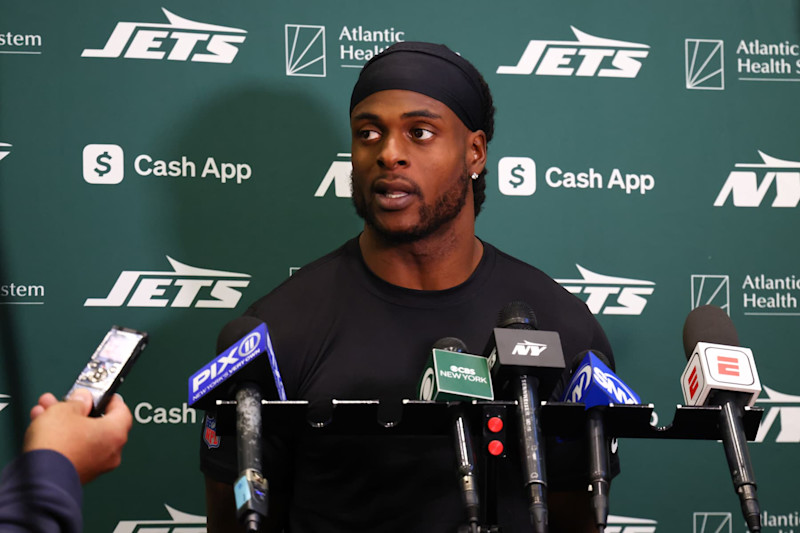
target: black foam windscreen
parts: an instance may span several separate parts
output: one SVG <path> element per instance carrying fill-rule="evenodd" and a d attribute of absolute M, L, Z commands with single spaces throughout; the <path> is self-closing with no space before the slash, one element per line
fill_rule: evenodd
<path fill-rule="evenodd" d="M 230 321 L 223 327 L 218 335 L 216 349 L 217 354 L 221 353 L 244 337 L 254 329 L 264 322 L 254 317 L 248 316 L 240 316 Z"/>
<path fill-rule="evenodd" d="M 737 331 L 732 321 L 725 311 L 714 305 L 703 305 L 692 310 L 687 317 L 683 329 L 683 344 L 686 357 L 690 358 L 697 343 L 702 342 L 732 346 L 739 346 L 739 341 Z"/>
<path fill-rule="evenodd" d="M 463 353 L 467 352 L 467 348 L 465 343 L 461 340 L 457 338 L 453 337 L 446 337 L 438 340 L 433 344 L 433 348 L 455 352 Z"/>
<path fill-rule="evenodd" d="M 537 321 L 534 313 L 532 309 L 526 302 L 520 301 L 512 301 L 504 306 L 500 311 L 497 324 L 497 328 L 522 329 L 538 329 Z"/>
<path fill-rule="evenodd" d="M 583 361 L 587 354 L 591 353 L 595 355 L 600 361 L 610 368 L 611 366 L 609 359 L 601 352 L 597 350 L 585 350 L 577 355 L 575 358 L 573 358 L 571 366 L 569 370 L 569 375 L 573 374 Z"/>

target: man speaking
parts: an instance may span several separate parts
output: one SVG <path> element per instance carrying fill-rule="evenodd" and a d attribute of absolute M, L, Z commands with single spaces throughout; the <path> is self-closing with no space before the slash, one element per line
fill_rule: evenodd
<path fill-rule="evenodd" d="M 589 348 L 613 357 L 604 332 L 584 304 L 539 270 L 501 252 L 475 236 L 475 220 L 485 199 L 487 146 L 494 133 L 494 106 L 487 84 L 472 64 L 443 45 L 407 42 L 393 45 L 364 65 L 349 103 L 352 138 L 352 194 L 355 210 L 365 221 L 363 232 L 338 249 L 304 267 L 246 311 L 268 325 L 288 399 L 310 400 L 312 413 L 335 399 L 379 399 L 387 403 L 417 396 L 416 386 L 433 343 L 443 337 L 460 337 L 474 354 L 484 348 L 500 311 L 509 301 L 522 300 L 532 306 L 541 329 L 559 332 L 568 368 L 572 357 Z M 466 519 L 455 474 L 455 457 L 450 437 L 322 436 L 309 429 L 265 437 L 264 473 L 269 482 L 269 527 L 271 531 L 312 532 L 454 532 Z M 551 531 L 593 531 L 584 456 L 579 443 L 547 443 L 547 467 Z M 201 467 L 205 475 L 210 532 L 236 531 L 232 483 L 236 475 L 236 439 L 223 437 L 201 443 Z M 531 526 L 514 448 L 498 475 L 498 520 L 504 532 L 530 531 Z M 552 397 L 561 395 L 564 383 L 560 383 Z"/>

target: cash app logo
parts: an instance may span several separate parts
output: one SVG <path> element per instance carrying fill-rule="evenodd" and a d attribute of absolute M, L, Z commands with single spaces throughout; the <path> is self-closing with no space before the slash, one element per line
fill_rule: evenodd
<path fill-rule="evenodd" d="M 536 165 L 533 159 L 525 157 L 503 157 L 498 164 L 498 183 L 501 194 L 512 196 L 529 196 L 534 194 L 536 190 Z"/>
<path fill-rule="evenodd" d="M 109 144 L 90 144 L 85 147 L 83 151 L 83 176 L 86 182 L 93 184 L 117 184 L 121 182 L 124 176 L 124 154 L 122 149 L 119 145 Z"/>

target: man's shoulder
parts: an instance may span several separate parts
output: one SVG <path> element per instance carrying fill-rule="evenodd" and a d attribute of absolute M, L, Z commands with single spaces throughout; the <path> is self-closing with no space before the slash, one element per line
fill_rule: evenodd
<path fill-rule="evenodd" d="M 320 296 L 330 294 L 342 280 L 342 272 L 353 272 L 351 267 L 358 258 L 354 256 L 353 246 L 355 240 L 350 240 L 334 250 L 294 271 L 290 276 L 271 291 L 254 302 L 247 310 L 247 314 L 260 315 L 264 308 L 283 305 L 310 305 L 319 304 Z"/>
<path fill-rule="evenodd" d="M 543 288 L 547 288 L 562 293 L 570 294 L 562 286 L 549 275 L 542 270 L 533 265 L 507 253 L 501 250 L 489 243 L 484 243 L 491 251 L 495 255 L 496 267 L 500 273 L 512 276 L 515 281 L 532 282 Z"/>
<path fill-rule="evenodd" d="M 548 315 L 569 317 L 573 320 L 578 317 L 590 318 L 591 314 L 583 301 L 569 291 L 544 271 L 499 249 L 491 244 L 486 243 L 495 257 L 495 265 L 492 282 L 500 289 L 516 294 L 515 298 L 525 301 L 535 308 L 546 310 Z"/>

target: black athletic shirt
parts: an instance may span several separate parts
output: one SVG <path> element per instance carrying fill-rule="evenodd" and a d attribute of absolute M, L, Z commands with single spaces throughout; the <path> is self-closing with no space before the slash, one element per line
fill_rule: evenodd
<path fill-rule="evenodd" d="M 336 250 L 306 266 L 266 296 L 255 302 L 246 312 L 267 323 L 289 399 L 306 399 L 320 407 L 329 405 L 331 399 L 380 399 L 391 405 L 401 398 L 416 399 L 418 382 L 433 344 L 444 336 L 463 339 L 470 353 L 482 353 L 502 307 L 514 300 L 526 301 L 536 313 L 539 329 L 559 332 L 568 368 L 573 357 L 589 348 L 603 352 L 613 363 L 613 354 L 603 331 L 584 303 L 541 271 L 484 243 L 484 254 L 474 274 L 461 285 L 442 291 L 419 291 L 393 286 L 374 275 L 364 263 L 356 238 Z M 374 531 L 455 532 L 465 516 L 456 479 L 454 446 L 450 437 L 348 437 L 322 436 L 311 428 L 270 438 L 265 453 L 265 473 L 270 482 L 271 515 L 282 514 L 287 530 L 294 533 Z M 549 490 L 582 490 L 587 486 L 585 453 L 581 442 L 558 443 L 548 438 L 546 453 Z M 499 473 L 498 516 L 505 533 L 531 530 L 517 460 L 510 458 Z M 235 438 L 222 436 L 219 448 L 210 448 L 201 442 L 201 469 L 210 478 L 230 483 L 236 477 Z M 551 397 L 557 399 L 562 394 L 564 378 Z M 515 455 L 514 443 L 509 441 L 510 454 Z"/>

